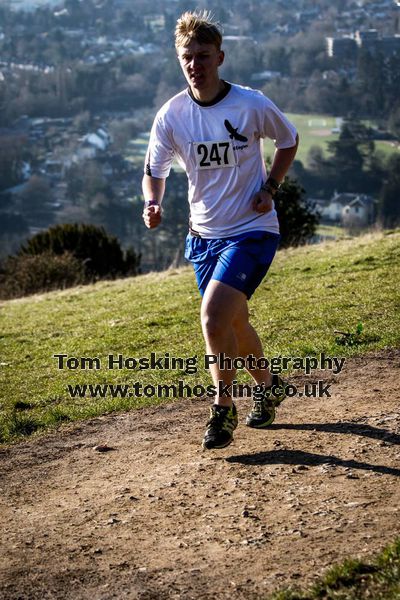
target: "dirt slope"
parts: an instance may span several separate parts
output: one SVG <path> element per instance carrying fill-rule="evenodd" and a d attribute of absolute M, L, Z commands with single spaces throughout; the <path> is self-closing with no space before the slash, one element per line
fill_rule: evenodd
<path fill-rule="evenodd" d="M 286 399 L 273 426 L 266 432 L 251 431 L 243 423 L 250 401 L 238 401 L 241 420 L 232 445 L 222 451 L 202 452 L 200 445 L 208 410 L 208 401 L 180 401 L 162 407 L 102 418 L 0 451 L 1 522 L 3 531 L 0 541 L 2 599 L 161 599 L 168 598 L 224 600 L 260 598 L 283 586 L 308 583 L 329 566 L 347 556 L 367 556 L 380 549 L 399 533 L 400 420 L 399 399 L 400 351 L 389 351 L 366 358 L 349 360 L 339 376 L 330 375 L 332 398 Z M 102 454 L 92 449 L 98 443 L 106 443 L 115 449 Z M 328 379 L 323 371 L 312 375 L 316 379 Z M 298 376 L 293 381 L 299 386 L 306 377 Z"/>

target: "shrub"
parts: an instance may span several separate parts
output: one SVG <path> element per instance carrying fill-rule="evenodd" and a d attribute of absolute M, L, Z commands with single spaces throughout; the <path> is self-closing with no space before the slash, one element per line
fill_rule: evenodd
<path fill-rule="evenodd" d="M 92 280 L 98 278 L 114 277 L 128 274 L 135 275 L 139 272 L 140 257 L 130 250 L 126 260 L 116 237 L 107 234 L 103 227 L 84 224 L 59 224 L 35 235 L 18 251 L 18 256 L 29 255 L 38 255 L 48 252 L 57 255 L 61 255 L 67 252 L 71 254 L 84 265 L 87 277 Z"/>
<path fill-rule="evenodd" d="M 286 177 L 284 182 L 274 199 L 280 225 L 281 240 L 280 247 L 299 246 L 305 244 L 311 239 L 315 232 L 319 219 L 312 211 L 310 204 L 304 198 L 305 189 L 298 185 L 296 180 Z"/>
<path fill-rule="evenodd" d="M 70 253 L 66 252 L 60 255 L 55 255 L 48 251 L 37 255 L 24 255 L 9 257 L 5 262 L 0 273 L 0 299 L 7 299 L 19 297 L 35 293 L 65 288 L 84 283 L 86 278 L 84 264 Z"/>

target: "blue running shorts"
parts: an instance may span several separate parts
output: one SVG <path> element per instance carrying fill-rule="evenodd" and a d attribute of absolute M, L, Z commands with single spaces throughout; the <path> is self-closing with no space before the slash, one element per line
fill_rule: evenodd
<path fill-rule="evenodd" d="M 258 230 L 222 239 L 208 239 L 195 236 L 190 233 L 187 235 L 185 247 L 185 258 L 193 264 L 199 290 L 203 296 L 210 279 L 218 280 L 244 293 L 249 299 L 262 281 L 268 271 L 276 252 L 280 238 L 278 234 Z"/>

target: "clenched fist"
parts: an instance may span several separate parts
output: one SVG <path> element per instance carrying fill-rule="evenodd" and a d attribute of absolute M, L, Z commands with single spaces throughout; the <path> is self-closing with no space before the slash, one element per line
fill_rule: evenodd
<path fill-rule="evenodd" d="M 266 213 L 270 212 L 273 208 L 273 201 L 272 196 L 267 190 L 261 190 L 255 194 L 252 199 L 252 206 L 253 210 L 259 213 Z"/>
<path fill-rule="evenodd" d="M 143 214 L 143 219 L 146 226 L 149 229 L 157 227 L 161 221 L 161 207 L 157 204 L 151 204 L 145 203 Z"/>

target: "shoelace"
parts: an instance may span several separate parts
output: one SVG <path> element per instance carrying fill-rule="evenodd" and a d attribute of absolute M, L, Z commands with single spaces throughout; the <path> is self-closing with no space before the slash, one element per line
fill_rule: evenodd
<path fill-rule="evenodd" d="M 261 399 L 254 399 L 253 402 L 253 407 L 252 412 L 256 414 L 262 415 L 263 411 L 264 410 L 268 411 L 269 410 L 273 411 L 274 407 L 274 404 L 271 398 L 263 398 Z"/>
<path fill-rule="evenodd" d="M 226 415 L 226 411 L 221 411 L 213 410 L 210 418 L 207 423 L 207 426 L 218 427 L 221 423 Z"/>
<path fill-rule="evenodd" d="M 253 412 L 257 414 L 262 414 L 263 402 L 263 400 L 256 399 L 252 402 L 254 402 L 253 407 Z"/>

